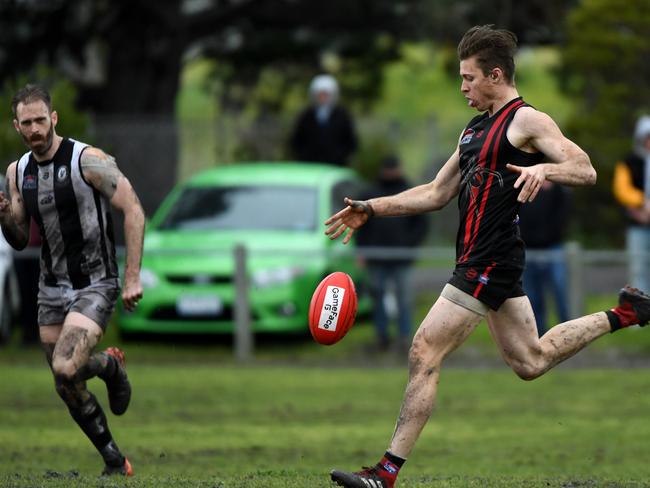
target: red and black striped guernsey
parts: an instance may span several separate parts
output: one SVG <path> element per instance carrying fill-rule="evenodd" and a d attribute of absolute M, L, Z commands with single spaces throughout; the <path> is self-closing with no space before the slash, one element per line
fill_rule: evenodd
<path fill-rule="evenodd" d="M 520 238 L 517 224 L 519 205 L 517 197 L 520 190 L 513 186 L 519 175 L 505 168 L 508 163 L 521 166 L 531 166 L 543 160 L 543 153 L 527 153 L 513 146 L 506 137 L 507 130 L 517 110 L 528 105 L 520 98 L 515 98 L 490 117 L 487 112 L 472 119 L 464 131 L 459 144 L 461 177 L 460 190 L 458 199 L 460 222 L 457 237 L 457 266 L 493 266 L 518 267 L 523 266 L 523 243 Z"/>

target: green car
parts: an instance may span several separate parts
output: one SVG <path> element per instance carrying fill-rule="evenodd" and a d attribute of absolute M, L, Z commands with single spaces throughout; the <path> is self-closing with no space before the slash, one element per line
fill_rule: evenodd
<path fill-rule="evenodd" d="M 141 274 L 144 296 L 135 312 L 128 313 L 119 304 L 116 319 L 122 335 L 149 333 L 200 334 L 205 333 L 232 334 L 235 322 L 235 267 L 234 250 L 237 245 L 245 246 L 251 326 L 254 332 L 280 332 L 307 331 L 308 310 L 312 293 L 322 278 L 334 271 L 343 271 L 351 275 L 360 294 L 360 309 L 367 308 L 368 300 L 363 298 L 363 275 L 355 264 L 354 243 L 344 245 L 325 236 L 323 223 L 332 213 L 343 208 L 343 197 L 357 195 L 361 182 L 351 169 L 317 164 L 271 162 L 227 165 L 202 172 L 174 189 L 163 202 L 147 226 Z"/>

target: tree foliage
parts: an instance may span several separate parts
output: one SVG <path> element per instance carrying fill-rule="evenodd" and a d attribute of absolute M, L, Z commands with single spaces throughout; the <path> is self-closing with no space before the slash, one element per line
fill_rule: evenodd
<path fill-rule="evenodd" d="M 576 111 L 571 120 L 570 127 L 571 132 L 604 163 L 619 157 L 630 148 L 632 130 L 637 117 L 650 109 L 650 46 L 648 35 L 650 31 L 650 3 L 646 0 L 586 0 L 568 16 L 566 46 L 563 50 L 563 64 L 564 86 L 578 101 Z"/>
<path fill-rule="evenodd" d="M 371 98 L 377 94 L 382 64 L 399 55 L 399 46 L 404 40 L 427 39 L 454 44 L 469 26 L 479 23 L 494 23 L 514 30 L 524 43 L 547 43 L 559 40 L 560 25 L 567 8 L 575 2 L 533 0 L 522 5 L 512 0 L 398 0 L 331 0 L 325 3 L 306 0 L 167 0 L 161 3 L 142 0 L 3 0 L 0 4 L 0 81 L 30 70 L 39 63 L 56 66 L 79 88 L 81 105 L 99 113 L 132 113 L 159 114 L 172 113 L 182 63 L 187 56 L 200 55 L 218 59 L 222 78 L 240 87 L 253 87 L 265 69 L 271 66 L 292 78 L 302 78 L 319 70 L 355 72 L 355 81 L 348 87 L 351 98 Z M 231 103 L 238 103 L 237 95 L 228 97 Z"/>
<path fill-rule="evenodd" d="M 361 92 L 365 95 L 377 86 L 382 63 L 397 55 L 397 38 L 417 35 L 418 2 L 381 0 L 313 2 L 306 0 L 213 0 L 152 2 L 145 0 L 5 0 L 0 2 L 0 81 L 13 80 L 21 73 L 33 73 L 33 67 L 42 64 L 57 67 L 78 89 L 80 107 L 94 112 L 99 145 L 114 153 L 136 188 L 148 188 L 141 201 L 148 212 L 153 210 L 175 181 L 177 137 L 173 124 L 181 69 L 186 56 L 199 55 L 217 59 L 224 90 L 222 100 L 227 107 L 237 109 L 245 103 L 261 74 L 271 66 L 278 72 L 297 75 L 284 77 L 278 85 L 279 90 L 311 71 L 326 70 L 328 59 L 343 66 L 354 65 Z M 260 113 L 278 106 L 277 97 L 262 97 Z M 158 171 L 149 170 L 152 163 Z"/>
<path fill-rule="evenodd" d="M 141 200 L 147 211 L 153 210 L 174 182 L 178 139 L 174 128 L 176 103 L 182 67 L 191 57 L 206 57 L 216 60 L 213 76 L 222 109 L 237 112 L 247 111 L 255 121 L 284 111 L 295 102 L 297 92 L 303 93 L 310 77 L 325 70 L 339 76 L 345 98 L 356 109 L 367 109 L 379 94 L 384 64 L 399 57 L 401 44 L 410 40 L 433 40 L 446 45 L 449 54 L 466 28 L 479 23 L 494 23 L 514 30 L 524 44 L 557 42 L 562 31 L 558 28 L 566 11 L 576 0 L 532 0 L 522 4 L 513 0 L 263 0 L 167 0 L 159 2 L 148 0 L 1 0 L 0 5 L 0 82 L 14 81 L 23 73 L 34 75 L 35 65 L 52 66 L 77 88 L 77 107 L 93 112 L 98 144 L 114 153 L 137 188 L 148 188 Z M 155 164 L 157 172 L 150 172 L 150 164 Z"/>
<path fill-rule="evenodd" d="M 561 72 L 564 89 L 576 99 L 575 110 L 567 125 L 567 131 L 591 156 L 592 162 L 598 171 L 597 197 L 581 204 L 578 209 L 587 228 L 585 234 L 602 235 L 602 228 L 610 230 L 609 235 L 603 237 L 611 239 L 611 229 L 621 228 L 623 222 L 611 195 L 611 182 L 614 163 L 631 149 L 634 123 L 639 115 L 650 111 L 650 44 L 647 37 L 650 32 L 650 3 L 646 0 L 585 0 L 571 12 L 567 20 L 566 33 L 566 44 L 562 50 L 562 67 Z M 589 218 L 596 211 L 602 217 L 598 219 Z"/>

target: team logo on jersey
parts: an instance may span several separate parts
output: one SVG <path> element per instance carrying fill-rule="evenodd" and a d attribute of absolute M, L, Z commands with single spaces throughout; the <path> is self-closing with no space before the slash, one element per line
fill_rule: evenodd
<path fill-rule="evenodd" d="M 465 276 L 466 278 L 471 281 L 475 280 L 478 274 L 477 270 L 474 268 L 470 268 L 466 271 Z"/>
<path fill-rule="evenodd" d="M 57 171 L 57 181 L 61 182 L 65 181 L 68 176 L 68 174 L 67 167 L 63 166 L 61 166 Z"/>
<path fill-rule="evenodd" d="M 23 181 L 23 189 L 30 190 L 36 189 L 37 187 L 37 183 L 36 179 L 34 175 L 26 175 Z"/>
<path fill-rule="evenodd" d="M 475 154 L 468 162 L 466 167 L 463 171 L 461 185 L 464 189 L 465 194 L 470 202 L 469 210 L 474 212 L 475 216 L 478 216 L 481 207 L 478 203 L 479 191 L 487 186 L 486 182 L 491 178 L 500 188 L 504 187 L 503 177 L 499 172 L 488 168 L 478 162 L 478 158 Z"/>
<path fill-rule="evenodd" d="M 471 140 L 474 134 L 474 130 L 472 129 L 466 129 L 464 132 L 460 142 L 460 144 L 468 144 Z"/>
<path fill-rule="evenodd" d="M 486 273 L 482 273 L 479 278 L 479 282 L 483 284 L 483 285 L 487 285 L 489 281 L 489 278 L 487 274 Z"/>

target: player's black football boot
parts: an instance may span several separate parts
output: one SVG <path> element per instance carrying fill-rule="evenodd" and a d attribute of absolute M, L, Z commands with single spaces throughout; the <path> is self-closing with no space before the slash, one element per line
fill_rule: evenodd
<path fill-rule="evenodd" d="M 335 470 L 331 471 L 331 479 L 339 485 L 348 488 L 393 488 L 395 483 L 395 479 L 391 477 L 381 465 L 378 464 L 373 467 L 364 467 L 361 471 L 352 473 Z"/>
<path fill-rule="evenodd" d="M 107 465 L 106 464 L 101 476 L 133 476 L 133 470 L 130 463 L 126 457 L 124 459 L 124 464 L 120 466 L 111 466 Z"/>
<path fill-rule="evenodd" d="M 128 379 L 125 368 L 125 356 L 122 350 L 115 347 L 109 347 L 104 352 L 115 359 L 116 365 L 114 374 L 109 378 L 105 379 L 108 392 L 109 405 L 112 412 L 116 415 L 121 415 L 127 410 L 131 396 L 131 386 Z"/>
<path fill-rule="evenodd" d="M 646 326 L 650 320 L 650 296 L 638 289 L 627 285 L 619 291 L 619 308 L 628 313 L 629 317 L 625 317 L 630 324 L 621 324 L 624 326 L 637 324 L 640 326 Z"/>

